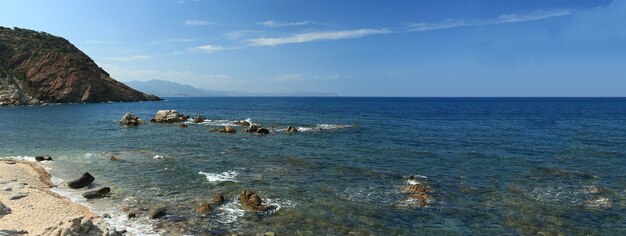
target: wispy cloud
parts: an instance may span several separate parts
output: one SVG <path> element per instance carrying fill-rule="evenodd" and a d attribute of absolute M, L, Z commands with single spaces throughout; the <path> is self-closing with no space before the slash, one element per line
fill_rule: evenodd
<path fill-rule="evenodd" d="M 208 21 L 202 20 L 192 19 L 188 19 L 184 21 L 184 24 L 190 26 L 197 26 L 212 25 L 216 24 L 216 23 Z"/>
<path fill-rule="evenodd" d="M 327 40 L 333 40 L 364 37 L 369 35 L 391 33 L 391 31 L 384 29 L 358 29 L 354 30 L 332 31 L 325 31 L 306 33 L 291 35 L 292 36 L 269 38 L 264 37 L 249 39 L 248 41 L 251 46 L 275 46 L 285 44 L 303 43 L 307 42 Z"/>
<path fill-rule="evenodd" d="M 195 38 L 173 38 L 175 39 L 170 39 L 158 40 L 152 41 L 152 44 L 157 44 L 174 43 L 187 43 L 196 42 L 199 40 Z"/>
<path fill-rule="evenodd" d="M 212 53 L 225 50 L 226 49 L 220 46 L 207 44 L 207 45 L 198 46 L 198 47 L 191 48 L 187 51 L 194 52 Z"/>
<path fill-rule="evenodd" d="M 305 80 L 305 76 L 302 75 L 297 73 L 291 73 L 293 74 L 288 74 L 277 76 L 279 77 L 274 78 L 275 81 L 283 81 L 281 82 L 290 81 L 298 81 Z"/>
<path fill-rule="evenodd" d="M 461 27 L 501 24 L 521 22 L 540 20 L 550 18 L 568 15 L 572 12 L 565 10 L 555 10 L 553 11 L 538 11 L 527 14 L 512 14 L 502 15 L 496 18 L 488 19 L 459 20 L 449 19 L 436 23 L 413 23 L 409 25 L 409 31 L 425 31 L 445 29 Z"/>
<path fill-rule="evenodd" d="M 269 20 L 268 21 L 257 23 L 257 24 L 272 28 L 284 27 L 291 26 L 300 26 L 312 24 L 312 22 L 308 21 L 289 22 L 285 22 Z"/>
<path fill-rule="evenodd" d="M 133 61 L 150 59 L 152 57 L 145 55 L 131 55 L 133 56 L 119 57 L 113 57 L 105 58 L 105 59 L 113 61 L 126 62 Z"/>

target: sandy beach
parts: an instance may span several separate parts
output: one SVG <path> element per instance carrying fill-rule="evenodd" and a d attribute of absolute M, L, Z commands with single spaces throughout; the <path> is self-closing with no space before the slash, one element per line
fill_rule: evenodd
<path fill-rule="evenodd" d="M 54 186 L 51 181 L 51 177 L 43 167 L 31 162 L 3 160 L 0 164 L 0 235 L 26 234 L 31 235 L 122 235 L 106 224 L 103 220 L 83 206 L 74 203 L 70 200 L 50 191 Z"/>

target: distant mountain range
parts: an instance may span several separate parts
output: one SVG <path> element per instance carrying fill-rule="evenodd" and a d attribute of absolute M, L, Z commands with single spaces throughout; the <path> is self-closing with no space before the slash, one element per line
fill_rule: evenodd
<path fill-rule="evenodd" d="M 339 96 L 333 93 L 311 92 L 278 93 L 261 93 L 249 92 L 227 91 L 221 91 L 204 89 L 169 81 L 159 80 L 151 80 L 149 81 L 133 81 L 125 82 L 125 84 L 137 90 L 147 93 L 162 97 L 210 97 L 233 96 L 231 97 L 240 96 L 282 96 L 305 97 L 328 97 Z"/>

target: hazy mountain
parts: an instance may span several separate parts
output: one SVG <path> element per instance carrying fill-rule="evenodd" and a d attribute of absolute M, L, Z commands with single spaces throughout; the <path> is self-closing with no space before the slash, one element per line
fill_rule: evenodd
<path fill-rule="evenodd" d="M 159 80 L 151 80 L 149 81 L 132 81 L 126 82 L 127 85 L 133 88 L 143 92 L 156 95 L 162 97 L 206 97 L 229 96 L 286 96 L 307 97 L 311 96 L 318 97 L 339 96 L 333 93 L 311 92 L 278 93 L 259 93 L 249 92 L 227 91 L 210 90 L 204 89 L 169 81 Z"/>

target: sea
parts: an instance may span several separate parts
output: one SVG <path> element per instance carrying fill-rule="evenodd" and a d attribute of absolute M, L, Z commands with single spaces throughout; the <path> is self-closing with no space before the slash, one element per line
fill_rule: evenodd
<path fill-rule="evenodd" d="M 133 235 L 222 235 L 226 234 L 261 235 L 267 233 L 281 235 L 626 235 L 626 98 L 389 98 L 345 97 L 213 97 L 209 98 L 167 98 L 161 102 L 77 104 L 53 104 L 46 106 L 0 107 L 0 158 L 34 161 L 36 155 L 51 155 L 54 161 L 38 162 L 50 172 L 57 187 L 52 190 L 90 208 L 111 224 Z M 91 188 L 109 187 L 113 190 L 107 198 L 89 200 L 80 197 L 85 190 L 70 190 L 65 183 L 89 171 L 96 179 Z M 173 109 L 190 116 L 204 116 L 207 120 L 202 123 L 187 122 L 188 128 L 180 128 L 178 124 L 156 124 L 148 122 L 158 110 Z M 269 210 L 261 212 L 247 212 L 238 201 L 241 190 L 255 190 Z M 428 187 L 430 199 L 425 206 L 415 203 L 403 189 L 417 180 Z M 243 132 L 234 122 L 246 120 L 271 129 L 268 135 Z M 136 114 L 147 123 L 136 127 L 119 126 L 117 122 L 127 111 Z M 224 194 L 225 203 L 213 207 L 210 213 L 196 212 L 197 203 L 209 202 L 216 194 Z M 147 219 L 147 211 L 158 206 L 167 207 L 167 215 L 160 220 Z M 208 131 L 232 125 L 238 132 L 231 134 Z M 290 124 L 301 131 L 292 133 L 282 131 Z M 137 212 L 139 217 L 128 219 L 128 212 Z"/>

